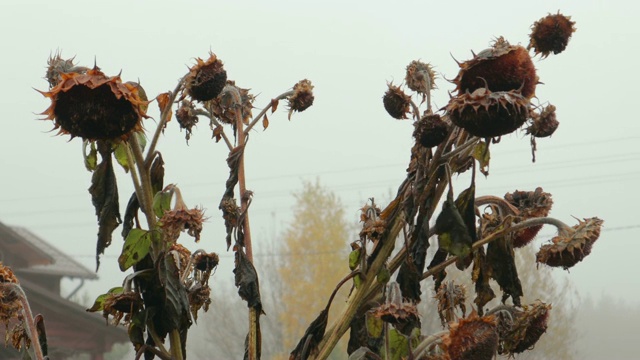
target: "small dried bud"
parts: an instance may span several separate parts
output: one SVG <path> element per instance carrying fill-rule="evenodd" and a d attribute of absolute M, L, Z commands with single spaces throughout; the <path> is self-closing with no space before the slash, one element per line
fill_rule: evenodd
<path fill-rule="evenodd" d="M 62 79 L 62 74 L 71 73 L 85 74 L 89 69 L 85 67 L 80 66 L 76 66 L 73 62 L 73 58 L 69 59 L 62 59 L 61 54 L 57 53 L 49 58 L 47 62 L 47 70 L 45 78 L 49 84 L 49 88 L 51 89 L 57 85 Z"/>
<path fill-rule="evenodd" d="M 436 146 L 446 139 L 449 131 L 449 127 L 446 122 L 441 119 L 440 115 L 436 114 L 429 114 L 424 116 L 414 124 L 415 128 L 413 134 L 414 138 L 423 146 L 429 148 Z"/>
<path fill-rule="evenodd" d="M 211 303 L 211 288 L 207 285 L 201 286 L 200 284 L 189 289 L 188 294 L 188 298 L 192 315 L 195 321 L 198 317 L 198 311 L 202 308 L 206 312 L 207 312 Z"/>
<path fill-rule="evenodd" d="M 559 235 L 551 239 L 552 244 L 544 244 L 536 255 L 536 261 L 552 267 L 561 267 L 566 270 L 581 261 L 590 254 L 593 245 L 599 237 L 603 221 L 596 217 L 579 221 L 579 224 L 563 232 Z"/>
<path fill-rule="evenodd" d="M 538 138 L 549 137 L 555 132 L 559 125 L 559 123 L 556 117 L 556 107 L 553 105 L 549 105 L 543 108 L 543 110 L 539 113 L 531 112 L 532 124 L 526 129 L 526 133 Z"/>
<path fill-rule="evenodd" d="M 403 119 L 408 119 L 407 115 L 411 110 L 411 100 L 410 96 L 406 95 L 400 88 L 390 83 L 386 85 L 388 85 L 388 89 L 383 97 L 383 104 L 385 108 L 389 115 L 396 119 L 402 120 Z"/>
<path fill-rule="evenodd" d="M 215 253 L 198 253 L 194 258 L 194 268 L 199 271 L 205 272 L 209 272 L 213 270 L 218 265 L 219 261 L 219 256 Z"/>
<path fill-rule="evenodd" d="M 291 118 L 291 116 L 294 111 L 301 112 L 313 105 L 314 99 L 313 89 L 314 87 L 309 80 L 305 79 L 295 84 L 293 88 L 294 93 L 288 97 L 289 116 L 288 114 L 289 121 Z"/>
<path fill-rule="evenodd" d="M 572 35 L 576 30 L 570 16 L 565 16 L 559 13 L 552 15 L 550 14 L 542 18 L 533 24 L 528 49 L 534 49 L 535 54 L 541 54 L 542 58 L 546 58 L 551 52 L 558 54 L 565 50 Z"/>
<path fill-rule="evenodd" d="M 223 63 L 217 58 L 215 54 L 210 53 L 210 57 L 205 61 L 199 58 L 196 59 L 197 64 L 190 68 L 190 71 L 185 81 L 187 94 L 191 96 L 192 99 L 204 102 L 216 98 L 220 93 L 225 85 L 227 78 L 227 73 L 223 67 Z"/>
<path fill-rule="evenodd" d="M 237 121 L 237 116 L 240 115 L 244 123 L 247 124 L 252 115 L 253 104 L 255 97 L 249 93 L 249 89 L 244 89 L 236 86 L 234 81 L 229 80 L 218 97 L 212 99 L 209 103 L 214 116 L 223 123 L 228 124 L 235 124 Z"/>
<path fill-rule="evenodd" d="M 465 303 L 466 299 L 466 291 L 464 287 L 465 286 L 454 284 L 452 280 L 447 283 L 443 283 L 440 287 L 435 296 L 435 298 L 438 302 L 438 313 L 440 317 L 442 326 L 445 327 L 446 324 L 455 320 L 455 310 L 458 306 L 462 312 L 462 317 L 466 317 L 466 307 Z"/>
<path fill-rule="evenodd" d="M 431 65 L 427 63 L 423 63 L 418 61 L 413 61 L 407 66 L 406 71 L 405 81 L 409 89 L 420 94 L 425 94 L 431 90 L 435 89 L 435 74 Z"/>
<path fill-rule="evenodd" d="M 180 107 L 176 111 L 176 116 L 177 120 L 180 125 L 181 129 L 185 129 L 185 136 L 187 143 L 190 138 L 192 133 L 192 127 L 198 123 L 198 118 L 195 114 L 195 107 L 192 101 L 183 100 Z"/>

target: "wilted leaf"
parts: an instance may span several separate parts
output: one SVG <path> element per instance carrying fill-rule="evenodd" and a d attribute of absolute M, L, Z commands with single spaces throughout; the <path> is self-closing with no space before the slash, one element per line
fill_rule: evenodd
<path fill-rule="evenodd" d="M 123 223 L 123 228 L 121 234 L 123 238 L 127 237 L 130 231 L 134 226 L 134 222 L 137 218 L 138 211 L 140 206 L 136 193 L 134 192 L 131 196 L 128 202 L 125 212 Z"/>
<path fill-rule="evenodd" d="M 255 309 L 259 313 L 263 313 L 259 287 L 259 282 L 257 273 L 254 267 L 242 250 L 235 251 L 235 267 L 233 271 L 235 275 L 235 284 L 238 288 L 238 292 L 241 298 L 247 302 L 248 306 Z"/>
<path fill-rule="evenodd" d="M 45 325 L 44 318 L 42 314 L 37 314 L 34 319 L 36 329 L 38 337 L 38 342 L 40 345 L 43 355 L 46 356 L 48 355 L 48 344 Z"/>
<path fill-rule="evenodd" d="M 271 99 L 271 110 L 272 114 L 276 111 L 279 103 L 279 100 L 275 99 Z"/>
<path fill-rule="evenodd" d="M 265 130 L 267 129 L 269 125 L 269 121 L 266 114 L 265 114 L 262 121 L 263 129 Z"/>
<path fill-rule="evenodd" d="M 152 190 L 154 194 L 160 191 L 164 188 L 164 173 L 165 175 L 164 162 L 161 153 L 157 152 L 154 160 L 150 168 L 150 178 L 151 182 Z"/>
<path fill-rule="evenodd" d="M 91 308 L 90 308 L 85 311 L 89 312 L 93 312 L 102 311 L 105 299 L 110 295 L 123 293 L 124 289 L 123 287 L 115 287 L 110 289 L 107 293 L 99 295 L 94 302 L 94 303 Z"/>
<path fill-rule="evenodd" d="M 466 257 L 470 252 L 473 241 L 469 234 L 466 224 L 452 198 L 448 196 L 443 205 L 443 209 L 437 217 L 434 230 L 438 236 L 439 248 L 446 250 L 451 254 L 455 256 Z"/>
<path fill-rule="evenodd" d="M 477 237 L 476 220 L 475 193 L 475 183 L 472 179 L 472 183 L 469 188 L 460 193 L 455 201 L 455 204 L 463 220 L 468 232 L 470 240 L 470 243 L 462 245 L 466 249 L 467 244 L 469 247 L 469 253 L 465 256 L 461 256 L 456 263 L 456 266 L 461 270 L 463 270 L 469 266 L 472 260 L 471 247 L 478 239 Z M 475 177 L 475 171 L 473 176 Z"/>
<path fill-rule="evenodd" d="M 226 187 L 225 192 L 218 208 L 223 211 L 223 219 L 225 220 L 226 236 L 227 245 L 230 246 L 233 233 L 236 228 L 238 229 L 237 234 L 237 241 L 241 246 L 243 242 L 244 233 L 241 219 L 239 219 L 239 209 L 235 203 L 234 194 L 234 189 L 238 181 L 238 174 L 240 162 L 242 158 L 244 150 L 244 146 L 238 146 L 231 151 L 227 159 L 227 163 L 230 170 L 229 176 L 226 182 Z"/>
<path fill-rule="evenodd" d="M 173 194 L 173 191 L 160 191 L 155 194 L 152 207 L 155 214 L 158 218 L 162 218 L 165 212 L 171 210 L 171 202 Z"/>
<path fill-rule="evenodd" d="M 97 150 L 94 141 L 83 140 L 83 150 L 84 164 L 88 171 L 94 171 L 97 167 Z M 90 143 L 90 149 L 88 154 L 87 152 L 87 147 Z"/>
<path fill-rule="evenodd" d="M 216 139 L 216 143 L 220 141 L 222 138 L 223 127 L 221 125 L 217 125 L 213 130 L 212 138 L 214 138 Z"/>
<path fill-rule="evenodd" d="M 125 171 L 126 172 L 130 171 L 129 170 L 129 165 L 127 155 L 127 149 L 128 143 L 122 142 L 121 142 L 115 147 L 114 154 L 114 155 L 117 161 L 122 167 Z"/>
<path fill-rule="evenodd" d="M 324 335 L 326 329 L 328 318 L 328 309 L 323 309 L 318 316 L 309 326 L 295 348 L 290 354 L 289 360 L 307 360 L 311 355 L 315 355 L 318 351 L 317 347 Z"/>
<path fill-rule="evenodd" d="M 487 142 L 480 142 L 474 146 L 473 150 L 472 155 L 479 163 L 480 167 L 480 171 L 484 175 L 488 177 L 489 173 L 490 153 Z"/>
<path fill-rule="evenodd" d="M 436 252 L 431 262 L 427 268 L 430 269 L 441 264 L 446 260 L 448 256 L 448 252 L 440 247 Z M 446 272 L 443 268 L 443 270 L 433 275 L 434 281 L 434 291 L 437 292 L 446 276 Z"/>
<path fill-rule="evenodd" d="M 98 147 L 102 160 L 94 172 L 92 178 L 92 183 L 89 189 L 96 212 L 99 227 L 96 251 L 96 271 L 100 264 L 99 257 L 111 243 L 113 232 L 121 222 L 119 210 L 119 205 L 117 184 L 113 167 L 110 147 L 102 142 L 98 142 Z"/>
<path fill-rule="evenodd" d="M 164 256 L 164 259 L 160 261 L 159 272 L 160 281 L 165 293 L 165 300 L 161 318 L 166 330 L 177 329 L 181 331 L 186 330 L 191 324 L 189 308 L 188 295 L 185 287 L 180 278 L 180 273 L 174 257 L 169 254 Z"/>
<path fill-rule="evenodd" d="M 131 230 L 125 240 L 122 252 L 118 259 L 118 261 L 120 268 L 123 272 L 144 258 L 149 253 L 151 245 L 151 235 L 149 231 L 138 229 L 131 229 Z"/>
<path fill-rule="evenodd" d="M 133 134 L 136 138 L 137 139 L 141 149 L 141 151 L 144 151 L 145 148 L 147 143 L 147 139 L 145 133 L 142 131 L 138 131 L 140 132 L 134 132 Z"/>
<path fill-rule="evenodd" d="M 162 93 L 157 96 L 156 98 L 159 108 L 161 112 L 164 112 L 169 104 L 170 96 L 170 92 L 165 92 L 167 93 Z M 167 120 L 170 120 L 170 116 L 169 119 Z"/>
<path fill-rule="evenodd" d="M 518 276 L 517 268 L 515 263 L 513 246 L 512 242 L 506 238 L 501 238 L 489 243 L 487 249 L 486 260 L 491 268 L 491 275 L 500 286 L 503 291 L 502 303 L 510 296 L 515 306 L 521 306 L 520 299 L 523 294 L 521 283 Z"/>
<path fill-rule="evenodd" d="M 490 301 L 495 298 L 495 294 L 489 284 L 490 277 L 488 265 L 486 259 L 484 248 L 481 247 L 474 251 L 474 262 L 472 274 L 472 280 L 475 284 L 475 289 L 476 295 L 474 302 L 476 305 L 478 314 L 482 316 L 484 312 L 484 306 Z"/>

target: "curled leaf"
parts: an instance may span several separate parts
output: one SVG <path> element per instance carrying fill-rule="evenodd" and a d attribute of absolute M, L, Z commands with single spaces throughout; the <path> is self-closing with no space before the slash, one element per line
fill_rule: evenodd
<path fill-rule="evenodd" d="M 265 130 L 267 129 L 269 125 L 269 121 L 266 114 L 265 114 L 262 121 L 263 129 Z"/>
<path fill-rule="evenodd" d="M 97 151 L 96 146 L 94 141 L 84 140 L 83 143 L 83 152 L 84 162 L 85 166 L 88 171 L 94 171 L 97 167 Z M 87 154 L 87 146 L 90 145 L 90 149 Z"/>
<path fill-rule="evenodd" d="M 235 252 L 235 267 L 233 271 L 235 275 L 235 284 L 238 289 L 238 293 L 242 299 L 247 302 L 248 307 L 253 308 L 259 313 L 263 313 L 259 287 L 259 282 L 257 273 L 254 266 L 241 249 Z"/>
<path fill-rule="evenodd" d="M 318 350 L 317 348 L 325 333 L 328 319 L 328 309 L 323 309 L 318 316 L 309 326 L 295 348 L 290 354 L 289 360 L 305 360 L 316 354 Z"/>

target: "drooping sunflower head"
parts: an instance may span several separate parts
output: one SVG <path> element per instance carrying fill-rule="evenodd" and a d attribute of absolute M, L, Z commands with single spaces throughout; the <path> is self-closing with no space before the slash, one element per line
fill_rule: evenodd
<path fill-rule="evenodd" d="M 148 118 L 146 111 L 148 104 L 144 91 L 138 83 L 129 82 L 124 84 L 119 76 L 107 77 L 97 66 L 84 72 L 60 72 L 58 84 L 46 92 L 40 91 L 43 95 L 51 100 L 51 104 L 41 115 L 47 116 L 42 120 L 53 120 L 55 129 L 59 129 L 59 134 L 68 134 L 72 137 L 80 137 L 86 140 L 115 140 L 128 138 L 133 132 L 142 131 L 142 118 Z"/>

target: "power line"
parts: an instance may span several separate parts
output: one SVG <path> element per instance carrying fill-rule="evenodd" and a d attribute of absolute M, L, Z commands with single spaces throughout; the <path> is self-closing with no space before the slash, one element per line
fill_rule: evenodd
<path fill-rule="evenodd" d="M 275 252 L 267 253 L 254 253 L 253 257 L 274 257 L 297 256 L 313 256 L 331 254 L 343 253 L 347 254 L 344 248 L 337 250 L 313 251 L 296 253 L 292 252 L 285 252 L 279 253 Z M 633 225 L 628 225 L 613 227 L 603 227 L 600 232 L 618 231 L 622 231 L 636 229 L 640 228 L 640 224 L 631 224 Z M 95 254 L 75 254 L 69 256 L 76 257 L 95 257 Z M 536 236 L 536 238 L 553 237 L 556 233 L 551 233 L 547 234 L 540 234 Z M 235 255 L 232 253 L 225 253 L 217 255 L 222 258 L 230 258 Z M 102 255 L 103 258 L 117 258 L 119 255 L 112 255 Z"/>
<path fill-rule="evenodd" d="M 389 164 L 343 169 L 330 170 L 319 172 L 297 173 L 263 177 L 258 177 L 250 179 L 251 183 L 261 181 L 274 180 L 286 178 L 343 173 L 355 172 L 374 169 L 379 169 L 406 166 L 406 162 Z M 624 153 L 571 161 L 571 160 L 547 163 L 538 165 L 544 171 L 544 166 L 548 166 L 564 164 L 574 164 L 570 167 L 562 166 L 562 168 L 568 168 L 578 166 L 577 164 L 586 165 L 594 164 L 594 161 L 601 160 L 602 162 L 611 163 L 628 160 L 632 160 L 640 154 L 636 153 Z M 596 141 L 587 141 L 555 146 L 549 146 L 548 150 L 586 145 L 593 145 L 630 140 L 640 139 L 637 135 L 633 137 L 625 137 Z M 76 193 L 60 194 L 27 198 L 23 197 L 18 198 L 0 199 L 0 202 L 6 202 L 36 200 L 58 198 L 66 198 L 70 196 L 78 196 L 77 192 Z M 188 183 L 184 185 L 192 187 L 218 185 L 223 185 L 225 182 L 202 182 L 200 183 Z M 508 171 L 495 170 L 499 173 L 515 173 L 520 168 L 525 168 L 529 166 L 523 166 L 521 167 L 510 167 Z M 528 151 L 513 151 L 503 155 L 517 155 L 523 153 L 528 153 Z M 618 159 L 626 156 L 633 156 L 633 159 Z M 615 159 L 615 161 L 606 161 L 610 159 Z"/>

